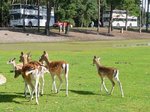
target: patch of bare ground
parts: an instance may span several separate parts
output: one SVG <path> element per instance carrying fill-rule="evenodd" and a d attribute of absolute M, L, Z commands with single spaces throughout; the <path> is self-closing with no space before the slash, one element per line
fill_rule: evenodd
<path fill-rule="evenodd" d="M 58 29 L 52 29 L 50 33 L 50 36 L 45 36 L 44 33 L 37 33 L 31 29 L 29 29 L 25 32 L 21 31 L 23 30 L 5 29 L 1 29 L 0 32 L 0 43 L 10 43 L 27 42 L 49 42 L 66 41 L 88 41 L 105 40 L 118 40 L 135 39 L 149 39 L 150 37 L 150 33 L 143 33 L 145 32 L 140 33 L 136 31 L 123 31 L 123 33 L 122 34 L 120 30 L 116 30 L 116 29 L 111 32 L 111 34 L 108 34 L 107 32 L 107 28 L 100 28 L 99 34 L 97 33 L 96 28 L 81 29 L 79 28 L 74 28 L 70 30 L 68 34 L 66 34 L 63 32 L 58 32 Z"/>

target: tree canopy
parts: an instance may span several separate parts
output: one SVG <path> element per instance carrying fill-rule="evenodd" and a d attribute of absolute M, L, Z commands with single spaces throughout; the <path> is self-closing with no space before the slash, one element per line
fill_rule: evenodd
<path fill-rule="evenodd" d="M 79 26 L 87 26 L 89 25 L 91 21 L 96 21 L 98 18 L 98 0 L 1 0 L 0 3 L 0 24 L 1 22 L 0 26 L 3 22 L 3 24 L 9 23 L 9 10 L 10 4 L 17 3 L 21 3 L 19 2 L 30 4 L 36 4 L 37 6 L 38 1 L 40 1 L 40 5 L 46 5 L 47 1 L 49 1 L 52 5 L 50 6 L 54 7 L 55 13 L 55 17 L 56 21 L 68 21 L 74 25 Z M 129 14 L 137 16 L 139 15 L 140 11 L 139 12 L 140 6 L 140 0 L 101 0 L 101 10 L 110 10 L 110 8 L 115 9 L 127 10 L 129 13 Z"/>

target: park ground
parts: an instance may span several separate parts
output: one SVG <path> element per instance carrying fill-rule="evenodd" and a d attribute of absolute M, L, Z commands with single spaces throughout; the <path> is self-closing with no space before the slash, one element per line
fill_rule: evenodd
<path fill-rule="evenodd" d="M 117 29 L 113 30 L 111 34 L 108 34 L 107 28 L 100 28 L 99 34 L 97 33 L 97 29 L 95 28 L 83 28 L 85 29 L 77 28 L 72 28 L 68 34 L 64 34 L 64 32 L 59 32 L 58 29 L 52 29 L 50 33 L 50 36 L 45 36 L 44 33 L 33 33 L 35 32 L 34 30 L 31 34 L 32 29 L 31 31 L 30 29 L 26 32 L 24 32 L 20 30 L 8 29 L 1 29 L 0 32 L 0 43 L 9 43 L 26 42 L 46 42 L 63 41 L 89 41 L 106 40 L 114 40 L 139 39 L 149 39 L 150 37 L 150 33 L 146 33 L 144 32 L 140 33 L 137 31 L 123 31 L 123 33 L 121 33 L 120 29 Z"/>

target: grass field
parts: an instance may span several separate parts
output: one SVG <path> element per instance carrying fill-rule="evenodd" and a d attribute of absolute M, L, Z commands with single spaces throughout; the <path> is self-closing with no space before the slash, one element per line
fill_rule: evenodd
<path fill-rule="evenodd" d="M 126 40 L 122 41 L 99 41 L 85 42 L 81 42 L 41 43 L 29 43 L 7 44 L 0 44 L 0 71 L 7 79 L 7 83 L 1 86 L 0 87 L 0 112 L 149 112 L 150 110 L 150 45 L 150 40 Z M 65 83 L 63 83 L 62 90 L 57 94 L 51 93 L 51 78 L 49 74 L 45 74 L 45 82 L 44 95 L 39 98 L 39 105 L 35 105 L 35 98 L 33 101 L 29 101 L 29 97 L 25 99 L 23 94 L 24 88 L 24 84 L 23 80 L 21 76 L 17 79 L 13 79 L 14 73 L 10 73 L 11 66 L 6 64 L 9 59 L 15 57 L 19 60 L 20 52 L 22 51 L 27 52 L 31 51 L 33 60 L 38 60 L 44 49 L 49 53 L 49 59 L 54 60 L 65 60 L 70 63 L 69 80 L 69 95 L 67 98 L 65 95 Z M 120 77 L 125 95 L 123 99 L 120 92 L 119 87 L 116 82 L 116 84 L 113 95 L 110 96 L 106 94 L 104 90 L 100 94 L 100 79 L 97 74 L 96 67 L 92 65 L 92 60 L 94 55 L 100 56 L 103 65 L 117 67 L 120 71 Z M 109 90 L 111 89 L 111 83 L 106 78 L 106 85 Z"/>

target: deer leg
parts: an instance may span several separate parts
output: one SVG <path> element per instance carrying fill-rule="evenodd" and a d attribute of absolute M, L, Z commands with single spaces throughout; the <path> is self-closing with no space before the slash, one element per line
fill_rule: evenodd
<path fill-rule="evenodd" d="M 39 84 L 39 77 L 36 78 L 35 87 L 35 92 L 36 100 L 36 104 L 39 104 L 38 99 L 38 89 L 40 85 Z"/>
<path fill-rule="evenodd" d="M 102 90 L 102 86 L 103 86 L 107 94 L 108 92 L 108 91 L 105 84 L 104 80 L 105 79 L 101 77 L 102 82 L 101 85 L 101 92 Z"/>
<path fill-rule="evenodd" d="M 66 96 L 68 96 L 68 72 L 65 76 L 66 86 Z"/>
<path fill-rule="evenodd" d="M 54 89 L 55 93 L 57 93 L 57 89 L 55 81 L 56 76 L 52 75 L 52 92 Z"/>
<path fill-rule="evenodd" d="M 29 92 L 30 96 L 31 94 L 31 92 L 30 87 L 27 83 L 27 88 Z"/>
<path fill-rule="evenodd" d="M 62 76 L 58 76 L 58 77 L 60 81 L 59 88 L 58 86 L 58 91 L 56 92 L 59 92 L 62 86 L 63 81 L 61 77 Z"/>
<path fill-rule="evenodd" d="M 122 97 L 124 97 L 124 93 L 122 87 L 122 85 L 118 77 L 117 77 L 114 79 L 118 82 L 120 89 Z"/>
<path fill-rule="evenodd" d="M 40 86 L 41 86 L 40 82 L 38 82 L 37 91 L 38 98 L 40 95 Z"/>
<path fill-rule="evenodd" d="M 43 74 L 42 77 L 42 86 L 41 91 L 41 95 L 43 95 L 44 91 L 44 84 L 45 82 Z"/>
<path fill-rule="evenodd" d="M 103 89 L 103 78 L 101 76 L 101 80 L 100 89 L 101 93 Z"/>
<path fill-rule="evenodd" d="M 27 97 L 27 89 L 29 92 L 31 96 L 31 91 L 29 86 L 27 82 L 24 80 L 25 84 L 24 93 L 25 97 Z"/>
<path fill-rule="evenodd" d="M 28 82 L 32 89 L 31 95 L 30 96 L 30 100 L 34 99 L 33 98 L 34 92 L 35 92 L 35 88 L 32 83 L 33 82 Z"/>
<path fill-rule="evenodd" d="M 26 98 L 27 96 L 27 88 L 28 86 L 26 82 L 25 83 L 24 94 Z M 30 94 L 31 96 L 31 93 Z"/>
<path fill-rule="evenodd" d="M 110 80 L 112 84 L 112 86 L 111 90 L 109 94 L 111 95 L 112 94 L 114 90 L 115 82 L 112 80 Z"/>

